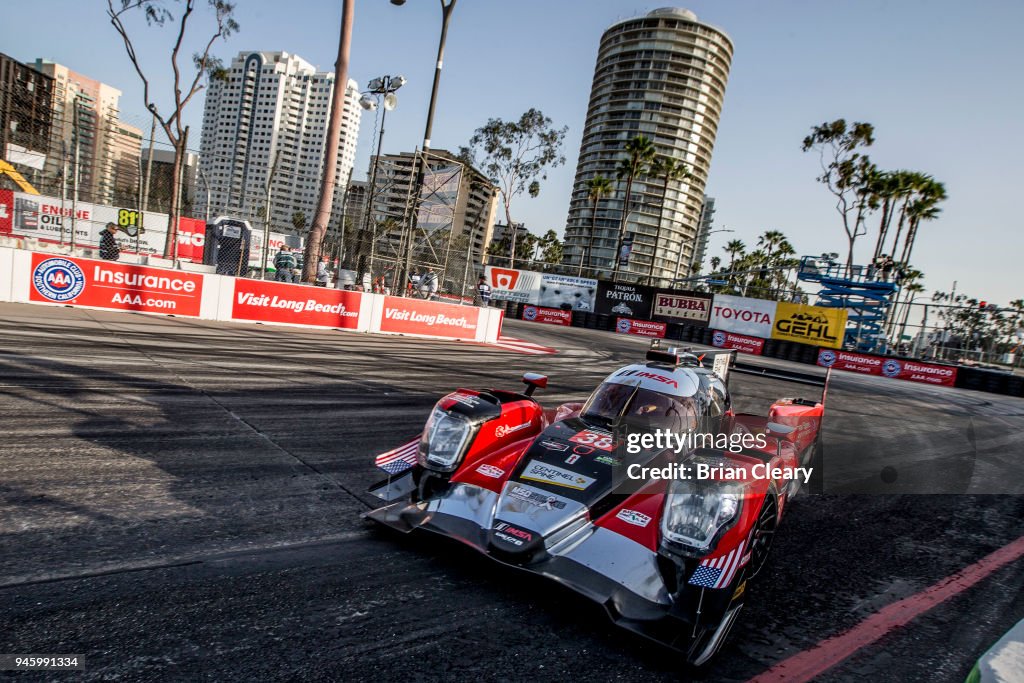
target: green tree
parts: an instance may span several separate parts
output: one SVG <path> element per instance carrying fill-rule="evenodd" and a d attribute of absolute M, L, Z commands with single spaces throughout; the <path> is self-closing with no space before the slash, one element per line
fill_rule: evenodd
<path fill-rule="evenodd" d="M 557 264 L 561 263 L 563 255 L 563 244 L 554 229 L 549 229 L 539 240 L 538 245 L 541 251 L 540 259 L 543 263 L 550 264 Z"/>
<path fill-rule="evenodd" d="M 822 173 L 816 178 L 836 197 L 836 210 L 840 215 L 848 242 L 847 273 L 852 273 L 855 240 L 867 231 L 861 232 L 863 219 L 875 202 L 874 188 L 878 178 L 878 170 L 870 161 L 868 157 L 857 150 L 872 145 L 874 141 L 874 129 L 871 123 L 855 122 L 848 126 L 844 118 L 812 127 L 812 133 L 803 139 L 802 151 L 816 150 L 819 154 L 819 161 Z"/>
<path fill-rule="evenodd" d="M 301 211 L 295 211 L 292 215 L 291 220 L 293 228 L 296 234 L 300 235 L 304 232 L 306 223 L 306 215 Z"/>
<path fill-rule="evenodd" d="M 598 174 L 587 181 L 588 197 L 591 203 L 591 226 L 586 257 L 585 261 L 588 268 L 592 268 L 592 255 L 596 230 L 596 220 L 598 203 L 603 199 L 609 197 L 613 190 L 612 181 L 602 175 Z"/>
<path fill-rule="evenodd" d="M 684 163 L 666 155 L 658 155 L 648 170 L 649 175 L 662 179 L 662 186 L 661 207 L 658 226 L 656 232 L 654 245 L 648 277 L 653 277 L 654 270 L 660 238 L 667 200 L 667 192 L 670 182 L 684 180 L 693 176 Z"/>
<path fill-rule="evenodd" d="M 565 158 L 561 150 L 568 127 L 554 128 L 550 119 L 537 109 L 531 108 L 516 121 L 506 121 L 496 118 L 489 119 L 487 123 L 475 131 L 467 146 L 460 148 L 459 156 L 481 170 L 500 187 L 507 225 L 513 226 L 510 207 L 513 200 L 525 192 L 535 198 L 540 192 L 540 180 L 546 179 L 548 170 L 564 164 Z M 513 268 L 518 243 L 518 239 L 512 246 L 510 261 Z M 482 156 L 480 164 L 475 163 L 478 153 Z"/>
<path fill-rule="evenodd" d="M 617 176 L 619 180 L 626 179 L 626 185 L 618 238 L 615 248 L 614 271 L 618 271 L 620 267 L 621 248 L 630 211 L 632 188 L 634 179 L 644 171 L 655 157 L 656 150 L 652 141 L 645 136 L 641 134 L 626 142 L 624 149 L 626 156 L 620 160 L 617 170 Z"/>
<path fill-rule="evenodd" d="M 168 230 L 163 254 L 164 258 L 173 258 L 177 241 L 178 219 L 180 214 L 179 199 L 182 170 L 188 143 L 189 127 L 183 124 L 184 110 L 196 94 L 204 88 L 202 79 L 224 79 L 227 73 L 221 60 L 210 54 L 217 40 L 225 39 L 240 28 L 234 18 L 234 4 L 221 0 L 207 0 L 207 4 L 214 16 L 213 32 L 202 47 L 202 51 L 193 55 L 194 74 L 188 75 L 181 70 L 180 55 L 188 31 L 189 21 L 195 11 L 198 0 L 184 0 L 181 14 L 174 31 L 175 38 L 170 57 L 172 98 L 168 106 L 162 108 L 152 96 L 150 78 L 142 64 L 142 58 L 136 49 L 136 41 L 145 42 L 135 29 L 128 26 L 134 16 L 141 15 L 148 26 L 163 27 L 167 22 L 175 23 L 174 15 L 158 0 L 107 0 L 107 15 L 112 25 L 122 40 L 128 57 L 143 86 L 143 104 L 158 123 L 174 150 L 171 183 Z"/>

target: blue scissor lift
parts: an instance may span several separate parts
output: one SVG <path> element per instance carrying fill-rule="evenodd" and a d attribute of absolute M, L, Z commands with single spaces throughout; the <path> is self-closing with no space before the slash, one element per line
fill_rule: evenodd
<path fill-rule="evenodd" d="M 804 256 L 797 276 L 800 281 L 818 284 L 821 288 L 817 293 L 819 306 L 847 308 L 848 318 L 843 347 L 865 352 L 886 353 L 888 344 L 884 328 L 895 295 L 900 289 L 896 282 L 883 280 L 863 266 L 854 266 L 851 274 L 847 274 L 845 265 L 818 257 Z"/>

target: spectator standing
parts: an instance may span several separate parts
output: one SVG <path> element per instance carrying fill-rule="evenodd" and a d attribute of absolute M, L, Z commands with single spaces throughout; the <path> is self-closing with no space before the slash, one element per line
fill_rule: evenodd
<path fill-rule="evenodd" d="M 489 306 L 491 295 L 491 288 L 489 284 L 487 284 L 485 276 L 481 275 L 479 278 L 477 286 L 477 290 L 481 306 L 485 307 Z"/>
<path fill-rule="evenodd" d="M 275 280 L 282 282 L 294 282 L 293 275 L 293 271 L 296 267 L 297 263 L 295 256 L 291 252 L 288 246 L 282 245 L 274 260 L 274 266 L 276 270 Z"/>
<path fill-rule="evenodd" d="M 438 279 L 437 275 L 432 268 L 428 268 L 427 272 L 420 277 L 420 289 L 424 299 L 435 300 L 438 289 Z"/>
<path fill-rule="evenodd" d="M 100 239 L 100 259 L 115 261 L 119 260 L 120 248 L 115 237 L 117 230 L 117 225 L 112 222 L 108 222 L 101 234 Z"/>
<path fill-rule="evenodd" d="M 321 287 L 328 287 L 330 280 L 330 274 L 326 257 L 324 257 L 318 262 L 315 285 Z"/>

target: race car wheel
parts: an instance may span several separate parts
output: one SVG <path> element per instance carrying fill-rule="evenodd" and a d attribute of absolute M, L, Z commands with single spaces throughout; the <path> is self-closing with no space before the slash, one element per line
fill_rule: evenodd
<path fill-rule="evenodd" d="M 778 511 L 775 491 L 770 489 L 766 496 L 753 530 L 751 544 L 751 558 L 749 566 L 749 578 L 755 578 L 764 565 L 771 547 L 777 526 Z"/>

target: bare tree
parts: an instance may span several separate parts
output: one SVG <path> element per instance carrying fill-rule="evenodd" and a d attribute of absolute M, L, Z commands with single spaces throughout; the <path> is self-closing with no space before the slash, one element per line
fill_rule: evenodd
<path fill-rule="evenodd" d="M 168 230 L 163 257 L 172 259 L 176 252 L 180 194 L 181 173 L 187 148 L 189 127 L 183 124 L 183 111 L 196 94 L 204 88 L 203 77 L 224 78 L 226 74 L 222 61 L 210 54 L 217 39 L 225 39 L 240 28 L 233 17 L 235 5 L 223 0 L 206 0 L 214 14 L 216 22 L 215 30 L 201 52 L 194 53 L 192 59 L 195 72 L 190 78 L 183 73 L 179 60 L 189 21 L 196 9 L 197 0 L 181 0 L 182 12 L 177 22 L 162 0 L 107 0 L 110 22 L 121 37 L 128 56 L 143 85 L 144 104 L 161 127 L 174 151 Z M 168 23 L 175 24 L 176 37 L 169 60 L 173 75 L 173 102 L 168 109 L 162 111 L 151 94 L 150 80 L 143 68 L 131 33 L 124 21 L 135 14 L 142 14 L 148 26 L 163 26 Z"/>

